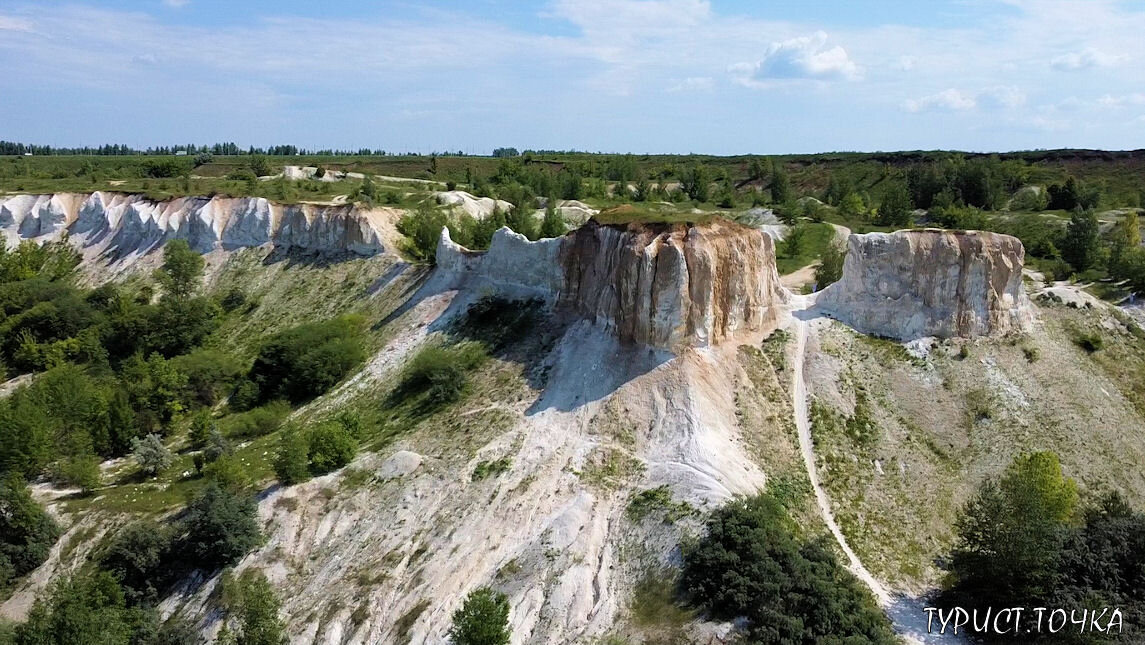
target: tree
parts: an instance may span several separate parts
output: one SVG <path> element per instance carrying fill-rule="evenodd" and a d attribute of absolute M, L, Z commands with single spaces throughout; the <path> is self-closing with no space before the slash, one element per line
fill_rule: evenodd
<path fill-rule="evenodd" d="M 785 255 L 790 258 L 798 257 L 802 253 L 806 236 L 806 226 L 797 223 L 789 227 L 786 236 L 782 241 Z"/>
<path fill-rule="evenodd" d="M 1141 238 L 1137 212 L 1132 209 L 1118 222 L 1113 231 L 1111 237 L 1109 268 L 1110 273 L 1120 278 L 1128 278 L 1122 265 L 1122 259 L 1127 250 L 1139 247 L 1141 243 Z"/>
<path fill-rule="evenodd" d="M 710 186 L 710 179 L 705 166 L 697 163 L 692 165 L 684 174 L 681 180 L 681 187 L 684 192 L 689 198 L 699 202 L 706 202 L 708 198 Z"/>
<path fill-rule="evenodd" d="M 951 571 L 955 581 L 955 592 L 968 601 L 984 606 L 1047 600 L 1057 585 L 1060 550 L 1066 536 L 1066 530 L 1075 513 L 1078 500 L 1077 486 L 1073 480 L 1063 475 L 1058 457 L 1048 451 L 1017 456 L 1000 479 L 987 480 L 967 505 L 957 524 L 958 542 L 952 556 Z"/>
<path fill-rule="evenodd" d="M 820 264 L 815 271 L 816 288 L 820 290 L 842 278 L 845 255 L 844 251 L 839 244 L 833 242 L 828 244 L 822 255 Z"/>
<path fill-rule="evenodd" d="M 854 192 L 850 192 L 845 195 L 840 202 L 839 207 L 841 214 L 850 219 L 860 217 L 866 215 L 866 208 L 861 196 Z"/>
<path fill-rule="evenodd" d="M 542 221 L 539 235 L 543 238 L 554 238 L 563 236 L 567 231 L 567 226 L 563 216 L 554 204 L 555 200 L 550 198 L 546 206 L 544 217 Z"/>
<path fill-rule="evenodd" d="M 733 500 L 714 512 L 707 524 L 706 534 L 695 546 L 685 550 L 680 589 L 690 600 L 720 620 L 746 619 L 750 643 L 834 643 L 891 645 L 897 641 L 884 614 L 861 584 L 836 561 L 829 545 L 821 540 L 803 542 L 796 535 L 796 526 L 779 500 L 766 494 Z"/>
<path fill-rule="evenodd" d="M 268 176 L 270 173 L 270 165 L 265 156 L 259 154 L 251 155 L 248 163 L 251 171 L 253 172 L 256 177 Z"/>
<path fill-rule="evenodd" d="M 179 531 L 182 535 L 180 546 L 195 563 L 204 568 L 212 569 L 233 564 L 245 555 L 261 541 L 262 537 L 257 523 L 255 502 L 251 496 L 226 490 L 211 480 L 206 486 L 189 504 L 179 526 Z"/>
<path fill-rule="evenodd" d="M 786 172 L 781 164 L 775 163 L 772 168 L 770 189 L 772 202 L 778 204 L 784 204 L 791 199 L 791 192 L 790 181 Z"/>
<path fill-rule="evenodd" d="M 107 547 L 96 557 L 100 567 L 114 575 L 123 587 L 127 600 L 132 604 L 149 604 L 159 599 L 159 594 L 173 578 L 171 569 L 165 562 L 172 555 L 170 551 L 172 536 L 168 527 L 154 522 L 140 520 L 127 525 L 118 531 Z"/>
<path fill-rule="evenodd" d="M 205 263 L 201 255 L 192 250 L 186 240 L 180 239 L 168 241 L 164 248 L 164 262 L 158 273 L 157 277 L 164 286 L 168 294 L 177 299 L 185 299 L 192 295 L 197 289 L 204 270 Z"/>
<path fill-rule="evenodd" d="M 1099 223 L 1094 211 L 1077 209 L 1071 216 L 1061 247 L 1062 258 L 1067 262 L 1078 272 L 1083 272 L 1092 267 L 1098 258 L 1101 249 L 1099 235 Z"/>
<path fill-rule="evenodd" d="M 250 371 L 250 377 L 257 385 L 263 401 L 283 399 L 298 403 L 322 394 L 337 383 L 365 358 L 361 329 L 363 321 L 360 317 L 345 316 L 334 319 L 300 325 L 275 334 L 263 343 Z"/>
<path fill-rule="evenodd" d="M 192 418 L 189 432 L 189 436 L 192 446 L 197 447 L 205 446 L 214 425 L 209 410 L 204 409 L 195 414 Z"/>
<path fill-rule="evenodd" d="M 15 629 L 14 645 L 128 645 L 133 631 L 133 615 L 126 605 L 124 594 L 115 579 L 106 571 L 97 571 L 57 582 L 47 596 L 37 599 L 30 612 L 27 621 Z"/>
<path fill-rule="evenodd" d="M 238 578 L 228 578 L 224 580 L 224 601 L 229 613 L 238 617 L 238 628 L 235 632 L 225 625 L 217 641 L 221 645 L 285 645 L 287 638 L 283 622 L 279 619 L 278 614 L 281 604 L 265 575 L 260 572 L 247 570 Z"/>
<path fill-rule="evenodd" d="M 891 183 L 883 195 L 883 199 L 878 208 L 874 221 L 877 226 L 909 226 L 911 219 L 911 202 L 909 193 L 905 185 L 901 182 L 896 181 Z"/>
<path fill-rule="evenodd" d="M 275 474 L 283 485 L 292 485 L 304 481 L 310 477 L 309 462 L 309 443 L 306 436 L 294 428 L 288 428 L 281 434 L 279 450 L 274 463 Z"/>
<path fill-rule="evenodd" d="M 326 422 L 315 426 L 310 432 L 308 438 L 308 455 L 310 472 L 315 475 L 320 475 L 342 467 L 348 464 L 356 454 L 357 446 L 357 441 L 340 422 Z"/>
<path fill-rule="evenodd" d="M 60 534 L 59 528 L 41 506 L 34 501 L 23 480 L 17 473 L 11 472 L 0 485 L 0 587 L 14 579 L 29 573 L 45 561 L 52 546 Z"/>
<path fill-rule="evenodd" d="M 132 454 L 144 476 L 154 477 L 171 465 L 173 458 L 171 451 L 164 445 L 161 437 L 157 434 L 152 433 L 140 438 L 132 439 Z"/>
<path fill-rule="evenodd" d="M 461 608 L 454 612 L 451 627 L 448 634 L 454 645 L 506 645 L 510 642 L 511 634 L 508 623 L 509 607 L 507 596 L 488 587 L 483 587 L 471 592 L 466 598 Z"/>

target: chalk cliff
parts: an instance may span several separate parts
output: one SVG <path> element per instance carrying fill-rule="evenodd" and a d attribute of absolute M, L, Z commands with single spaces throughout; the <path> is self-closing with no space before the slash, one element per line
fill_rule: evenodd
<path fill-rule="evenodd" d="M 988 232 L 927 229 L 885 233 L 854 234 L 849 237 L 842 279 L 826 288 L 818 297 L 817 304 L 822 311 L 862 332 L 905 340 L 927 336 L 939 337 L 997 335 L 1026 329 L 1033 323 L 1033 311 L 1022 285 L 1024 249 L 1017 237 Z"/>
<path fill-rule="evenodd" d="M 186 197 L 154 202 L 142 196 L 107 192 L 88 194 L 18 195 L 0 199 L 0 233 L 9 246 L 25 239 L 44 241 L 60 238 L 65 232 L 80 247 L 113 259 L 142 254 L 160 247 L 168 239 L 185 239 L 197 251 L 205 253 L 218 248 L 228 249 L 269 244 L 277 247 L 315 252 L 350 252 L 370 256 L 383 250 L 377 213 L 346 205 L 327 206 L 307 204 L 281 205 L 262 198 Z"/>
<path fill-rule="evenodd" d="M 778 310 L 786 297 L 776 273 L 772 240 L 758 231 L 721 219 L 706 224 L 633 224 L 626 226 L 605 226 L 593 220 L 565 237 L 531 242 L 505 228 L 496 233 L 488 253 L 475 253 L 452 243 L 446 230 L 436 250 L 439 269 L 478 278 L 492 285 L 517 290 L 530 290 L 554 303 L 559 310 L 589 319 L 613 331 L 620 339 L 668 349 L 715 344 L 741 330 L 768 331 L 776 326 Z"/>

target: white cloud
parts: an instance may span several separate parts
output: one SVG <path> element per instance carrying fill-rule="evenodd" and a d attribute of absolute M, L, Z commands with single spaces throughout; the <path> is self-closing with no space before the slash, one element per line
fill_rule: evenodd
<path fill-rule="evenodd" d="M 1115 95 L 1105 94 L 1096 100 L 1099 106 L 1111 108 L 1117 108 L 1127 106 L 1134 106 L 1145 105 L 1145 93 L 1134 93 L 1130 94 L 1113 96 Z"/>
<path fill-rule="evenodd" d="M 688 77 L 670 84 L 666 91 L 673 93 L 681 92 L 686 93 L 706 92 L 712 90 L 714 86 L 714 79 L 707 77 Z"/>
<path fill-rule="evenodd" d="M 31 33 L 33 30 L 32 23 L 25 19 L 12 16 L 8 16 L 0 14 L 0 31 L 14 31 Z"/>
<path fill-rule="evenodd" d="M 1101 67 L 1109 67 L 1128 60 L 1128 56 L 1122 55 L 1108 54 L 1094 48 L 1087 48 L 1080 51 L 1067 53 L 1056 57 L 1051 60 L 1051 66 L 1056 69 L 1066 71 L 1075 71 Z"/>
<path fill-rule="evenodd" d="M 1016 108 L 1025 104 L 1027 99 L 1026 93 L 1017 87 L 1011 86 L 995 86 L 982 91 L 979 96 L 983 103 L 991 107 L 1010 108 Z"/>
<path fill-rule="evenodd" d="M 189 4 L 191 0 L 162 0 L 163 4 L 168 7 L 175 8 L 180 8 Z"/>
<path fill-rule="evenodd" d="M 914 69 L 916 62 L 915 58 L 911 56 L 901 56 L 896 63 L 895 68 L 904 71 L 910 71 Z"/>
<path fill-rule="evenodd" d="M 933 110 L 963 111 L 975 108 L 977 104 L 975 97 L 954 88 L 950 88 L 941 92 L 916 99 L 907 100 L 904 104 L 905 109 L 911 112 L 919 112 Z"/>
<path fill-rule="evenodd" d="M 766 84 L 768 80 L 802 79 L 816 79 L 821 80 L 840 79 L 855 80 L 861 77 L 861 70 L 842 46 L 826 47 L 828 35 L 821 30 L 810 35 L 794 38 L 780 42 L 771 42 L 761 60 L 754 63 L 738 63 L 729 67 L 729 71 L 740 83 L 753 86 Z"/>

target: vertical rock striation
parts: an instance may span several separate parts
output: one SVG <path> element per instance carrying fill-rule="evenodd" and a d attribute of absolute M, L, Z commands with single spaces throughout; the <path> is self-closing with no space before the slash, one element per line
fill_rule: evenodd
<path fill-rule="evenodd" d="M 513 290 L 530 289 L 555 303 L 558 310 L 589 319 L 613 331 L 622 340 L 673 350 L 718 343 L 739 331 L 768 331 L 776 326 L 779 307 L 787 295 L 778 284 L 772 240 L 758 231 L 722 219 L 703 224 L 631 224 L 627 226 L 602 225 L 591 219 L 587 224 L 561 238 L 531 242 L 505 228 L 496 233 L 488 253 L 475 253 L 452 243 L 446 230 L 437 249 L 437 266 L 444 271 L 475 276 L 488 284 Z"/>
<path fill-rule="evenodd" d="M 817 301 L 820 310 L 862 332 L 905 340 L 927 336 L 943 337 L 997 335 L 1026 329 L 1033 323 L 1033 313 L 1022 284 L 1024 249 L 1020 241 L 1011 236 L 987 232 L 926 229 L 884 233 L 854 234 L 849 237 L 842 279 L 823 290 Z"/>

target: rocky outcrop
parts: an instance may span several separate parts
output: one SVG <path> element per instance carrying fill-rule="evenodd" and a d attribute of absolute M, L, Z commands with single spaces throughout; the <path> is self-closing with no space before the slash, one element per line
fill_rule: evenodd
<path fill-rule="evenodd" d="M 826 288 L 818 297 L 817 304 L 822 311 L 859 331 L 903 340 L 929 336 L 937 337 L 999 335 L 1028 328 L 1033 323 L 1033 312 L 1022 285 L 1024 249 L 1017 237 L 988 232 L 927 229 L 883 233 L 853 234 L 849 238 L 842 279 Z"/>
<path fill-rule="evenodd" d="M 103 192 L 89 194 L 17 195 L 0 200 L 0 230 L 9 246 L 23 239 L 46 241 L 60 238 L 64 233 L 80 247 L 114 259 L 143 254 L 160 247 L 168 239 L 185 239 L 198 252 L 265 245 L 311 252 L 350 252 L 362 255 L 372 255 L 383 250 L 379 214 L 349 205 L 328 206 L 307 204 L 281 205 L 262 198 L 186 197 L 155 202 L 138 195 Z"/>
<path fill-rule="evenodd" d="M 717 343 L 740 331 L 767 331 L 775 327 L 779 308 L 787 293 L 779 286 L 771 238 L 755 230 L 720 219 L 707 224 L 634 224 L 626 226 L 605 226 L 592 221 L 561 238 L 531 242 L 507 229 L 498 230 L 487 253 L 475 253 L 453 243 L 445 230 L 437 250 L 438 269 L 514 290 L 529 289 L 553 302 L 560 311 L 589 319 L 613 331 L 620 339 L 672 350 Z"/>

